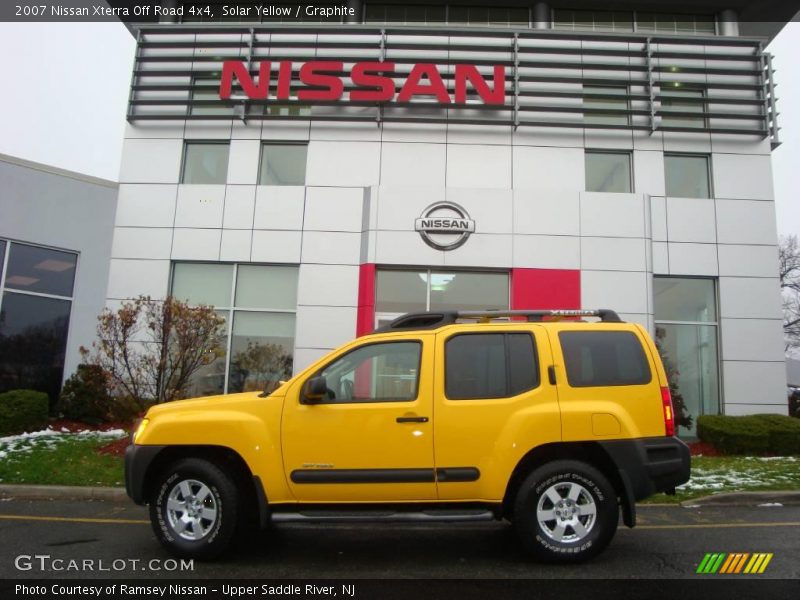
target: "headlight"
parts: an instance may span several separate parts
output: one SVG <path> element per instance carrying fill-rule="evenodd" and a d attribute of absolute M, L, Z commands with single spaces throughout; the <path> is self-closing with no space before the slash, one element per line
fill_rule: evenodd
<path fill-rule="evenodd" d="M 145 418 L 140 420 L 139 420 L 131 439 L 131 443 L 135 444 L 149 422 L 149 419 Z"/>

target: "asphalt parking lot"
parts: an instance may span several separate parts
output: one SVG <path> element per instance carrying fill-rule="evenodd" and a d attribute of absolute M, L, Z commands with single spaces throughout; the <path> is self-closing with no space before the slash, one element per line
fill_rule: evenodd
<path fill-rule="evenodd" d="M 645 506 L 639 508 L 639 526 L 631 531 L 622 525 L 607 551 L 587 564 L 572 566 L 543 565 L 528 560 L 507 523 L 339 525 L 287 524 L 273 527 L 247 546 L 238 548 L 231 556 L 213 563 L 195 563 L 192 569 L 182 570 L 156 542 L 148 523 L 146 509 L 127 502 L 3 499 L 0 504 L 0 578 L 178 578 L 458 578 L 699 578 L 695 570 L 707 552 L 773 553 L 765 573 L 737 577 L 800 579 L 800 506 L 703 507 Z"/>

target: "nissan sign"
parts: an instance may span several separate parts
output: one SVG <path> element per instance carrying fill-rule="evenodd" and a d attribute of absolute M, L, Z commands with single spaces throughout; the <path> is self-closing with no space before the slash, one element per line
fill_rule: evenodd
<path fill-rule="evenodd" d="M 429 205 L 415 221 L 415 229 L 426 243 L 434 249 L 446 251 L 455 249 L 463 245 L 471 234 L 475 232 L 475 223 L 464 208 L 454 202 L 443 201 Z"/>

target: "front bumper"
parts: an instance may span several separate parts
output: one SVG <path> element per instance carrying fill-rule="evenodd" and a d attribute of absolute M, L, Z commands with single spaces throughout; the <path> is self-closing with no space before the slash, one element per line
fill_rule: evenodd
<path fill-rule="evenodd" d="M 641 500 L 659 492 L 673 493 L 676 487 L 688 481 L 690 476 L 690 454 L 688 446 L 675 436 L 601 442 L 602 446 L 616 464 L 627 491 L 634 500 Z"/>
<path fill-rule="evenodd" d="M 146 491 L 146 479 L 151 465 L 155 457 L 167 446 L 157 445 L 143 445 L 131 444 L 126 448 L 124 465 L 125 469 L 125 482 L 126 492 L 131 499 L 137 504 L 143 505 L 147 502 Z"/>

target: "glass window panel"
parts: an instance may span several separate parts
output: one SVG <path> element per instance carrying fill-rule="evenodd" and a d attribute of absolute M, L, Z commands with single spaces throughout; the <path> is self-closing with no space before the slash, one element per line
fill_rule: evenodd
<path fill-rule="evenodd" d="M 0 392 L 16 389 L 32 389 L 48 393 L 52 407 L 58 396 L 62 382 L 64 359 L 68 335 L 71 301 L 7 292 L 2 296 L 2 309 L 0 313 Z"/>
<path fill-rule="evenodd" d="M 221 100 L 219 94 L 219 78 L 214 79 L 196 78 L 192 84 L 192 100 L 214 101 L 217 104 L 213 106 L 191 106 L 191 115 L 226 115 L 233 116 L 234 112 L 233 107 L 225 106 Z"/>
<path fill-rule="evenodd" d="M 643 385 L 651 382 L 651 374 L 648 362 L 639 339 L 633 333 L 623 331 L 613 332 L 591 331 L 565 331 L 558 333 L 563 351 L 569 386 L 577 387 Z"/>
<path fill-rule="evenodd" d="M 703 128 L 705 125 L 705 119 L 703 115 L 704 109 L 704 103 L 701 101 L 704 97 L 704 91 L 699 89 L 688 89 L 680 87 L 677 83 L 673 85 L 663 88 L 663 92 L 672 97 L 662 97 L 661 102 L 662 107 L 671 110 L 694 113 L 698 113 L 699 117 L 683 116 L 670 116 L 666 114 L 662 114 L 661 125 L 667 127 L 682 127 Z M 689 101 L 681 100 L 681 98 L 696 99 L 693 101 Z"/>
<path fill-rule="evenodd" d="M 586 191 L 605 192 L 631 192 L 631 176 L 630 153 L 596 152 L 586 151 L 585 156 L 586 184 Z"/>
<path fill-rule="evenodd" d="M 386 21 L 392 23 L 401 23 L 401 24 L 405 22 L 405 7 L 398 5 L 390 5 L 386 7 Z"/>
<path fill-rule="evenodd" d="M 711 279 L 701 279 L 662 277 L 654 277 L 654 286 L 655 319 L 669 321 L 684 321 L 717 322 L 716 305 L 715 282 Z"/>
<path fill-rule="evenodd" d="M 508 21 L 509 25 L 519 25 L 528 26 L 530 23 L 529 11 L 525 8 L 508 8 Z"/>
<path fill-rule="evenodd" d="M 72 296 L 77 260 L 77 254 L 69 253 L 25 244 L 11 243 L 9 250 L 8 269 L 6 274 L 5 287 L 25 291 L 65 296 Z"/>
<path fill-rule="evenodd" d="M 574 21 L 574 14 L 572 10 L 557 9 L 553 11 L 553 27 L 556 29 L 573 29 Z"/>
<path fill-rule="evenodd" d="M 376 281 L 376 312 L 403 313 L 426 310 L 427 304 L 427 276 L 426 272 L 406 271 L 378 270 Z"/>
<path fill-rule="evenodd" d="M 425 23 L 426 15 L 426 11 L 424 6 L 415 6 L 411 5 L 406 7 L 405 12 L 405 22 L 414 24 Z"/>
<path fill-rule="evenodd" d="M 297 291 L 298 271 L 297 267 L 286 267 L 251 265 L 240 265 L 238 269 L 235 303 L 236 308 L 255 308 L 296 310 L 297 302 Z"/>
<path fill-rule="evenodd" d="M 694 436 L 697 417 L 704 414 L 720 414 L 717 327 L 712 325 L 700 325 L 656 324 L 656 334 L 665 368 L 677 382 L 677 387 L 689 415 L 693 417 L 691 429 L 681 428 L 679 434 Z"/>
<path fill-rule="evenodd" d="M 430 310 L 472 310 L 495 309 L 508 309 L 509 303 L 509 295 L 508 275 L 504 273 L 495 273 L 433 272 L 430 276 Z"/>
<path fill-rule="evenodd" d="M 442 6 L 430 6 L 426 8 L 426 17 L 428 23 L 442 23 L 446 22 L 446 8 L 443 4 Z"/>
<path fill-rule="evenodd" d="M 650 12 L 637 12 L 637 30 L 642 31 L 655 31 L 655 15 Z"/>
<path fill-rule="evenodd" d="M 307 146 L 303 144 L 263 144 L 262 151 L 259 178 L 259 185 L 292 185 L 301 186 L 305 184 L 307 153 Z"/>
<path fill-rule="evenodd" d="M 445 392 L 448 399 L 502 398 L 507 396 L 507 369 L 505 353 L 504 334 L 470 334 L 456 336 L 448 340 L 445 349 Z"/>
<path fill-rule="evenodd" d="M 220 307 L 230 307 L 231 299 L 233 272 L 233 266 L 222 264 L 176 263 L 173 267 L 172 296 L 195 305 L 203 304 Z"/>
<path fill-rule="evenodd" d="M 676 155 L 665 155 L 665 169 L 666 191 L 667 196 L 691 198 L 710 198 L 710 190 L 708 156 Z"/>
<path fill-rule="evenodd" d="M 226 357 L 223 352 L 223 355 L 216 358 L 213 362 L 200 368 L 193 374 L 186 391 L 188 397 L 195 397 L 215 395 L 219 395 L 224 393 L 224 388 Z M 217 311 L 217 314 L 225 320 L 224 324 L 221 327 L 221 331 L 227 341 L 228 334 L 228 327 L 229 311 Z"/>
<path fill-rule="evenodd" d="M 203 143 L 187 142 L 185 148 L 183 171 L 181 182 L 185 184 L 222 184 L 226 182 L 229 153 L 229 143 Z"/>
<path fill-rule="evenodd" d="M 455 24 L 469 24 L 469 11 L 468 7 L 458 6 L 448 6 L 448 23 Z"/>
<path fill-rule="evenodd" d="M 489 21 L 489 11 L 488 7 L 469 7 L 469 23 L 472 25 L 488 25 Z"/>
<path fill-rule="evenodd" d="M 0 240 L 0 280 L 2 280 L 2 273 L 3 273 L 5 253 L 6 243 L 5 241 Z"/>
<path fill-rule="evenodd" d="M 584 93 L 589 94 L 618 95 L 621 98 L 605 98 L 603 99 L 587 98 L 582 99 L 585 107 L 593 109 L 601 109 L 624 110 L 628 108 L 628 102 L 626 96 L 627 92 L 627 88 L 623 86 L 584 86 Z M 586 113 L 584 116 L 584 122 L 591 124 L 627 125 L 629 122 L 629 116 L 624 113 L 620 114 L 608 113 Z"/>
<path fill-rule="evenodd" d="M 716 34 L 716 25 L 714 15 L 697 15 L 694 22 L 696 34 Z"/>
<path fill-rule="evenodd" d="M 626 12 L 613 12 L 614 28 L 617 31 L 633 31 L 633 12 Z"/>
<path fill-rule="evenodd" d="M 261 313 L 235 311 L 231 343 L 230 370 L 228 388 L 228 392 L 237 392 L 275 389 L 280 381 L 288 379 L 292 373 L 295 327 L 295 314 Z"/>
<path fill-rule="evenodd" d="M 328 403 L 411 401 L 417 398 L 421 350 L 421 345 L 418 341 L 371 344 L 357 348 L 325 367 L 319 374 L 325 377 L 328 389 Z"/>
<path fill-rule="evenodd" d="M 607 31 L 612 31 L 614 28 L 614 16 L 613 12 L 598 11 L 590 13 L 595 29 Z"/>
<path fill-rule="evenodd" d="M 367 4 L 365 8 L 365 23 L 381 22 L 385 22 L 386 16 L 386 7 L 383 5 Z"/>

